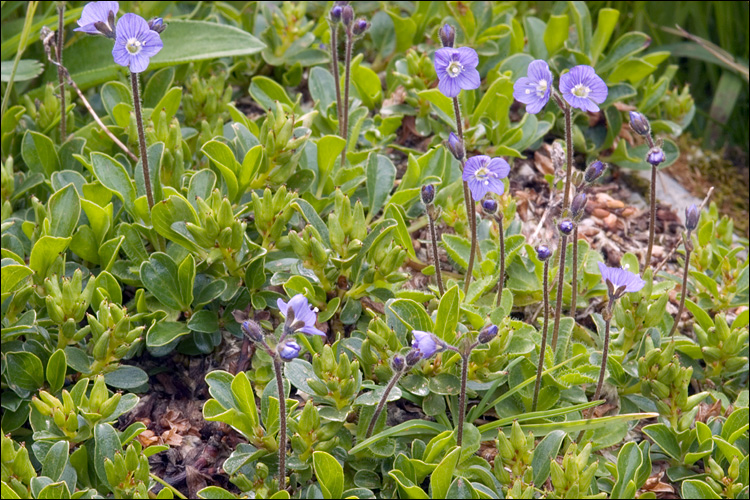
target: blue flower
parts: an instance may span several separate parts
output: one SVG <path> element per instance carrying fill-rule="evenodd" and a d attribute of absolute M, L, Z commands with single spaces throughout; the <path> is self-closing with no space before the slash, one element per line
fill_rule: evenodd
<path fill-rule="evenodd" d="M 412 348 L 418 351 L 422 354 L 422 358 L 428 358 L 432 356 L 436 353 L 445 349 L 445 343 L 439 339 L 432 333 L 416 330 L 412 330 L 414 337 L 412 344 Z"/>
<path fill-rule="evenodd" d="M 141 17 L 135 14 L 129 13 L 121 17 L 117 24 L 115 44 L 112 52 L 114 60 L 119 65 L 128 67 L 132 73 L 139 73 L 145 71 L 149 64 L 150 58 L 155 56 L 162 49 L 163 44 L 158 33 L 150 29 L 148 23 Z"/>
<path fill-rule="evenodd" d="M 548 259 L 551 255 L 551 250 L 545 245 L 540 245 L 536 247 L 537 257 L 539 260 L 544 261 Z"/>
<path fill-rule="evenodd" d="M 629 271 L 623 268 L 613 267 L 609 267 L 599 261 L 598 265 L 602 278 L 609 288 L 612 298 L 619 298 L 624 292 L 631 293 L 640 291 L 645 285 L 645 281 L 636 274 Z"/>
<path fill-rule="evenodd" d="M 647 162 L 653 166 L 657 166 L 665 161 L 665 156 L 664 152 L 661 148 L 657 146 L 657 147 L 653 148 L 648 152 L 647 157 Z"/>
<path fill-rule="evenodd" d="M 301 347 L 296 341 L 292 339 L 288 339 L 282 344 L 278 347 L 278 351 L 279 355 L 282 359 L 286 361 L 290 361 L 297 357 L 301 351 Z"/>
<path fill-rule="evenodd" d="M 606 99 L 608 95 L 608 89 L 605 83 L 595 72 L 591 66 L 583 65 L 573 67 L 568 73 L 561 76 L 559 86 L 561 92 L 564 98 L 572 107 L 580 109 L 584 111 L 593 112 L 599 111 L 599 104 L 603 103 Z"/>
<path fill-rule="evenodd" d="M 535 60 L 529 64 L 526 77 L 521 77 L 515 82 L 513 95 L 515 99 L 527 105 L 526 112 L 533 114 L 539 113 L 548 102 L 550 98 L 553 79 L 553 76 L 549 69 L 548 64 L 543 60 Z"/>
<path fill-rule="evenodd" d="M 697 228 L 700 216 L 700 212 L 695 204 L 691 204 L 685 211 L 685 225 L 688 231 L 692 231 Z"/>
<path fill-rule="evenodd" d="M 277 299 L 277 305 L 281 313 L 286 319 L 286 323 L 285 328 L 287 328 L 289 333 L 293 333 L 298 331 L 310 335 L 318 335 L 324 337 L 328 337 L 325 333 L 315 327 L 317 319 L 316 312 L 312 310 L 306 297 L 300 293 L 290 299 L 289 303 L 285 303 L 282 299 Z"/>
<path fill-rule="evenodd" d="M 479 61 L 478 56 L 475 50 L 468 47 L 454 48 L 444 47 L 436 51 L 434 65 L 439 81 L 438 88 L 445 95 L 452 98 L 458 96 L 461 90 L 472 90 L 478 88 L 481 83 L 480 75 L 476 69 Z"/>
<path fill-rule="evenodd" d="M 504 185 L 502 179 L 508 176 L 510 169 L 509 165 L 503 158 L 491 158 L 485 155 L 479 155 L 468 159 L 465 164 L 462 179 L 467 182 L 474 200 L 479 200 L 485 196 L 489 191 L 497 194 L 502 195 L 504 191 Z"/>
<path fill-rule="evenodd" d="M 116 1 L 99 1 L 95 2 L 91 2 L 85 5 L 81 14 L 81 18 L 77 21 L 78 27 L 73 30 L 95 35 L 105 34 L 97 28 L 96 24 L 100 22 L 104 24 L 109 32 L 113 32 L 115 28 L 114 23 L 114 18 L 119 10 L 119 3 Z"/>

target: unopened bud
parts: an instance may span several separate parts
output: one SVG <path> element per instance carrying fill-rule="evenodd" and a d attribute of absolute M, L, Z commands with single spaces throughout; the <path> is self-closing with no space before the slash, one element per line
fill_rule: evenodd
<path fill-rule="evenodd" d="M 347 5 L 342 7 L 341 17 L 342 21 L 345 26 L 349 26 L 352 22 L 354 17 L 354 12 L 351 6 Z"/>
<path fill-rule="evenodd" d="M 404 369 L 405 363 L 404 359 L 401 355 L 395 354 L 391 361 L 391 366 L 394 372 L 400 372 Z"/>
<path fill-rule="evenodd" d="M 369 28 L 369 24 L 367 20 L 362 17 L 355 22 L 353 26 L 352 31 L 355 36 L 359 36 L 363 34 Z"/>
<path fill-rule="evenodd" d="M 406 356 L 406 363 L 409 368 L 417 364 L 423 357 L 421 352 L 417 349 L 412 349 Z"/>
<path fill-rule="evenodd" d="M 640 135 L 645 136 L 650 135 L 650 125 L 648 119 L 642 114 L 636 111 L 630 111 L 630 125 L 634 132 Z"/>
<path fill-rule="evenodd" d="M 329 14 L 329 18 L 333 23 L 337 23 L 340 22 L 342 15 L 342 7 L 338 5 L 336 5 L 331 9 Z"/>
<path fill-rule="evenodd" d="M 421 192 L 421 199 L 424 204 L 427 205 L 431 204 L 433 202 L 435 195 L 435 189 L 434 185 L 430 184 L 422 185 Z"/>
<path fill-rule="evenodd" d="M 242 329 L 249 339 L 255 342 L 260 342 L 263 338 L 263 334 L 261 329 L 257 322 L 251 320 L 247 320 L 242 323 Z"/>
<path fill-rule="evenodd" d="M 647 162 L 653 166 L 657 166 L 665 161 L 665 155 L 663 151 L 660 147 L 655 147 L 650 150 L 646 158 Z"/>
<path fill-rule="evenodd" d="M 498 206 L 497 201 L 491 198 L 483 200 L 482 205 L 483 211 L 488 215 L 492 215 L 496 213 Z"/>
<path fill-rule="evenodd" d="M 481 330 L 478 337 L 478 341 L 483 344 L 490 342 L 491 340 L 495 338 L 498 332 L 498 328 L 495 324 L 490 324 Z"/>
<path fill-rule="evenodd" d="M 580 193 L 575 196 L 571 204 L 570 208 L 571 214 L 574 218 L 579 219 L 583 214 L 587 201 L 587 197 L 585 193 Z"/>
<path fill-rule="evenodd" d="M 286 341 L 282 344 L 278 350 L 279 356 L 285 361 L 290 361 L 297 357 L 301 350 L 301 346 L 294 340 L 291 339 Z"/>
<path fill-rule="evenodd" d="M 569 219 L 565 219 L 559 223 L 558 228 L 562 234 L 567 235 L 571 234 L 574 228 L 574 222 Z"/>
<path fill-rule="evenodd" d="M 443 46 L 451 48 L 454 47 L 455 37 L 455 29 L 451 25 L 446 23 L 439 31 L 439 37 Z"/>
<path fill-rule="evenodd" d="M 148 25 L 150 30 L 154 31 L 157 33 L 161 33 L 165 30 L 167 26 L 163 23 L 163 19 L 159 17 L 158 17 L 149 21 Z"/>
<path fill-rule="evenodd" d="M 540 245 L 536 247 L 537 257 L 539 260 L 544 261 L 548 259 L 551 255 L 551 252 L 549 248 L 545 245 Z"/>
<path fill-rule="evenodd" d="M 700 216 L 700 212 L 694 203 L 686 209 L 685 214 L 685 224 L 688 231 L 692 231 L 696 229 L 699 221 Z"/>
<path fill-rule="evenodd" d="M 460 161 L 464 158 L 465 152 L 463 141 L 454 133 L 452 131 L 449 136 L 448 143 L 448 148 L 455 158 Z"/>
<path fill-rule="evenodd" d="M 591 183 L 593 182 L 603 175 L 604 171 L 606 167 L 605 164 L 598 160 L 589 165 L 584 174 L 584 178 L 587 183 Z"/>

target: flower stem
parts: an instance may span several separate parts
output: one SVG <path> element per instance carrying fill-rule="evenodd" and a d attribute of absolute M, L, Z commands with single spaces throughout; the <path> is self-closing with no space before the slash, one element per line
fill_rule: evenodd
<path fill-rule="evenodd" d="M 462 122 L 459 103 L 457 97 L 453 98 L 454 111 L 456 122 L 457 134 L 462 143 L 464 142 Z M 465 143 L 464 146 L 465 148 Z"/>
<path fill-rule="evenodd" d="M 545 259 L 543 274 L 543 290 L 544 312 L 542 339 L 536 377 L 534 393 L 531 412 L 536 411 L 544 362 L 546 348 L 549 312 L 549 302 L 547 290 L 548 284 L 549 261 Z"/>
<path fill-rule="evenodd" d="M 573 242 L 572 251 L 572 288 L 571 297 L 570 316 L 575 321 L 577 305 L 578 273 L 578 226 L 577 222 L 574 222 L 572 237 L 572 244 Z"/>
<path fill-rule="evenodd" d="M 60 140 L 61 144 L 65 142 L 67 137 L 66 126 L 66 110 L 65 81 L 62 67 L 63 63 L 64 28 L 64 23 L 65 1 L 57 1 L 58 23 L 56 54 L 58 64 L 57 69 L 59 86 L 61 111 L 60 126 Z"/>
<path fill-rule="evenodd" d="M 444 293 L 444 288 L 442 278 L 438 253 L 437 240 L 437 235 L 435 227 L 435 222 L 433 218 L 433 214 L 431 208 L 428 208 L 427 212 L 432 243 L 432 249 L 437 283 L 440 295 L 442 297 Z"/>
<path fill-rule="evenodd" d="M 503 214 L 501 211 L 498 218 L 499 228 L 499 242 L 500 264 L 500 273 L 498 283 L 498 293 L 496 302 L 496 306 L 500 306 L 502 298 L 504 284 L 505 270 L 505 252 L 504 235 Z"/>
<path fill-rule="evenodd" d="M 331 37 L 331 59 L 332 73 L 334 78 L 337 103 L 337 114 L 339 131 L 339 135 L 343 137 L 342 125 L 342 104 L 338 58 L 338 42 L 337 37 L 338 27 L 338 23 L 330 23 Z"/>
<path fill-rule="evenodd" d="M 146 142 L 143 125 L 140 96 L 139 81 L 138 74 L 131 72 L 131 82 L 135 115 L 139 141 L 141 161 L 142 165 L 144 180 L 144 185 L 150 211 L 154 205 L 151 185 L 150 174 L 148 162 Z"/>
<path fill-rule="evenodd" d="M 466 397 L 466 390 L 468 374 L 469 353 L 461 353 L 462 362 L 461 381 L 461 385 L 459 397 L 459 409 L 457 435 L 457 445 L 462 447 L 463 429 L 465 417 Z"/>
<path fill-rule="evenodd" d="M 557 289 L 553 335 L 551 345 L 553 353 L 556 351 L 562 307 L 562 302 L 564 286 L 564 277 L 566 257 L 567 235 L 562 234 L 561 238 L 560 255 L 558 270 Z"/>
<path fill-rule="evenodd" d="M 564 189 L 563 205 L 562 209 L 563 215 L 569 207 L 570 197 L 570 188 L 573 165 L 574 154 L 572 136 L 572 109 L 570 105 L 565 104 L 563 108 L 565 119 L 566 151 L 566 177 Z"/>
<path fill-rule="evenodd" d="M 287 429 L 286 414 L 286 399 L 283 385 L 282 370 L 282 362 L 274 355 L 274 367 L 277 385 L 279 400 L 279 419 L 280 424 L 279 437 L 279 490 L 285 490 L 286 468 L 286 444 L 287 439 L 286 434 Z"/>
<path fill-rule="evenodd" d="M 389 394 L 395 386 L 403 374 L 403 371 L 396 371 L 389 382 L 377 406 L 367 430 L 365 438 L 370 438 L 378 419 L 384 408 L 387 402 L 387 399 Z"/>
<path fill-rule="evenodd" d="M 656 203 L 656 182 L 657 166 L 652 165 L 651 176 L 650 203 L 650 214 L 649 235 L 647 251 L 644 266 L 645 266 L 644 270 L 651 267 L 651 258 L 655 233 Z"/>
<path fill-rule="evenodd" d="M 351 64 L 353 40 L 351 25 L 346 27 L 345 77 L 344 88 L 344 93 L 343 108 L 341 115 L 340 123 L 343 122 L 342 129 L 343 137 L 346 142 L 341 154 L 341 167 L 344 166 L 346 159 L 346 154 L 348 147 L 348 137 L 349 97 Z"/>
<path fill-rule="evenodd" d="M 689 234 L 687 237 L 683 236 L 685 245 L 685 266 L 683 276 L 682 289 L 679 308 L 669 335 L 674 339 L 678 324 L 684 310 L 685 303 L 687 292 L 687 285 L 690 261 L 692 249 L 692 242 L 689 241 Z"/>
<path fill-rule="evenodd" d="M 605 323 L 605 335 L 602 356 L 602 363 L 598 381 L 594 396 L 592 401 L 598 401 L 601 395 L 601 391 L 605 374 L 606 366 L 607 362 L 610 337 L 610 328 L 612 313 L 611 314 L 612 304 L 611 298 L 604 315 Z M 589 412 L 587 418 L 590 418 L 594 413 L 592 408 Z"/>
<path fill-rule="evenodd" d="M 469 217 L 471 233 L 471 247 L 468 265 L 467 272 L 464 284 L 464 294 L 467 294 L 472 277 L 477 244 L 476 231 L 476 213 L 474 209 L 474 201 L 470 191 L 469 191 L 467 182 L 463 181 L 464 191 L 464 195 L 468 201 L 467 208 L 471 211 L 466 215 Z"/>

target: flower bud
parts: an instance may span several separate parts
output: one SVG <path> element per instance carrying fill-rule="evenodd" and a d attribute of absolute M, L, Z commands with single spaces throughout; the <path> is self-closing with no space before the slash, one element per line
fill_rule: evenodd
<path fill-rule="evenodd" d="M 483 200 L 482 205 L 483 211 L 488 215 L 492 215 L 496 213 L 498 206 L 497 201 L 491 198 Z"/>
<path fill-rule="evenodd" d="M 655 147 L 650 150 L 648 154 L 646 159 L 648 163 L 649 163 L 653 166 L 657 166 L 661 163 L 665 161 L 665 155 L 663 151 L 660 147 Z"/>
<path fill-rule="evenodd" d="M 574 222 L 569 219 L 565 219 L 559 223 L 558 228 L 562 234 L 567 235 L 571 234 L 574 228 Z"/>
<path fill-rule="evenodd" d="M 427 205 L 431 204 L 433 202 L 435 195 L 435 189 L 434 185 L 430 184 L 422 185 L 421 192 L 421 199 L 424 204 Z"/>
<path fill-rule="evenodd" d="M 455 29 L 451 25 L 446 23 L 439 31 L 439 37 L 443 46 L 451 48 L 454 47 L 455 37 Z"/>
<path fill-rule="evenodd" d="M 696 229 L 699 221 L 700 216 L 700 212 L 694 203 L 686 209 L 685 214 L 685 225 L 688 231 L 692 231 Z"/>
<path fill-rule="evenodd" d="M 263 338 L 263 334 L 261 329 L 257 322 L 250 320 L 245 320 L 242 324 L 242 329 L 249 339 L 255 342 L 260 342 Z"/>
<path fill-rule="evenodd" d="M 394 372 L 399 372 L 403 370 L 405 365 L 405 361 L 403 357 L 401 355 L 395 354 L 391 361 L 391 366 Z"/>
<path fill-rule="evenodd" d="M 422 358 L 422 353 L 417 349 L 412 349 L 407 353 L 406 358 L 406 363 L 409 368 L 417 364 Z"/>
<path fill-rule="evenodd" d="M 598 160 L 589 165 L 584 174 L 584 178 L 587 183 L 591 183 L 598 179 L 603 174 L 606 167 L 605 164 Z"/>
<path fill-rule="evenodd" d="M 347 5 L 342 7 L 341 18 L 342 21 L 345 26 L 349 26 L 352 22 L 354 17 L 354 12 L 351 6 Z"/>
<path fill-rule="evenodd" d="M 329 17 L 330 21 L 334 23 L 334 24 L 340 22 L 342 15 L 342 7 L 338 5 L 336 5 L 331 9 L 329 13 Z"/>
<path fill-rule="evenodd" d="M 355 22 L 353 26 L 352 31 L 355 36 L 360 36 L 369 28 L 369 24 L 367 20 L 362 17 Z"/>
<path fill-rule="evenodd" d="M 449 136 L 448 143 L 448 148 L 455 158 L 460 161 L 464 158 L 465 153 L 463 141 L 454 133 L 452 131 Z"/>
<path fill-rule="evenodd" d="M 551 255 L 551 250 L 545 245 L 540 245 L 536 247 L 537 257 L 538 259 L 542 261 L 546 261 Z"/>
<path fill-rule="evenodd" d="M 580 193 L 575 196 L 571 204 L 570 208 L 571 214 L 575 219 L 579 219 L 583 214 L 587 201 L 587 197 L 585 193 Z"/>
<path fill-rule="evenodd" d="M 498 332 L 498 328 L 495 324 L 490 324 L 483 328 L 480 332 L 478 337 L 478 341 L 483 344 L 489 343 L 491 340 L 495 338 Z"/>
<path fill-rule="evenodd" d="M 645 136 L 650 135 L 650 125 L 648 119 L 642 114 L 636 111 L 630 111 L 630 125 L 634 132 L 640 135 Z"/>
<path fill-rule="evenodd" d="M 165 30 L 167 26 L 163 22 L 163 18 L 157 17 L 150 20 L 148 24 L 150 30 L 160 34 Z"/>
<path fill-rule="evenodd" d="M 279 355 L 282 359 L 286 361 L 290 361 L 297 357 L 301 350 L 301 346 L 294 340 L 290 339 L 281 344 L 278 350 Z"/>

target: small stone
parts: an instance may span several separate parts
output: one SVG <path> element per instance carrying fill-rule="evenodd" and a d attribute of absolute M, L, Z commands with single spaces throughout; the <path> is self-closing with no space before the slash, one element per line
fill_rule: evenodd
<path fill-rule="evenodd" d="M 593 216 L 603 220 L 604 219 L 610 215 L 611 215 L 609 211 L 605 209 L 601 208 L 595 208 L 592 213 Z"/>

